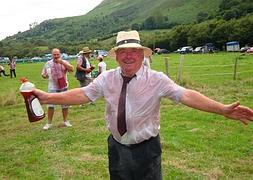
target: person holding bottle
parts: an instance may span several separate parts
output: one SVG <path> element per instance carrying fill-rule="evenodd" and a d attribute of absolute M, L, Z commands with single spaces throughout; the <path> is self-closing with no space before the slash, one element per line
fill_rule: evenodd
<path fill-rule="evenodd" d="M 44 66 L 43 70 L 42 71 L 42 76 L 44 79 L 48 79 L 48 92 L 51 93 L 58 93 L 62 92 L 67 91 L 68 87 L 67 74 L 67 72 L 73 72 L 74 70 L 73 66 L 67 61 L 61 59 L 61 54 L 59 49 L 56 48 L 52 50 L 52 60 L 48 61 Z M 55 105 L 53 104 L 49 104 L 48 107 L 48 123 L 42 128 L 45 130 L 49 130 L 52 126 L 52 121 L 54 113 L 54 109 Z M 62 105 L 62 112 L 63 116 L 64 126 L 68 127 L 72 126 L 68 120 L 67 121 L 68 115 L 68 106 L 66 105 Z"/>
<path fill-rule="evenodd" d="M 122 31 L 117 34 L 116 46 L 109 51 L 109 56 L 116 59 L 119 65 L 116 69 L 105 71 L 86 87 L 73 89 L 69 91 L 60 93 L 53 94 L 47 93 L 37 89 L 33 90 L 42 104 L 53 103 L 75 105 L 82 104 L 95 101 L 104 96 L 106 103 L 106 112 L 105 117 L 110 134 L 108 138 L 108 147 L 109 169 L 110 179 L 129 179 L 148 180 L 146 179 L 158 180 L 162 180 L 162 174 L 160 128 L 160 105 L 162 98 L 167 98 L 192 108 L 211 113 L 221 115 L 227 118 L 239 121 L 246 125 L 253 122 L 253 109 L 242 105 L 238 102 L 228 104 L 224 104 L 211 99 L 196 91 L 181 86 L 177 84 L 162 72 L 158 72 L 144 66 L 143 63 L 144 56 L 149 56 L 153 52 L 149 48 L 141 45 L 139 34 L 137 31 Z M 167 108 L 168 112 L 171 109 Z"/>

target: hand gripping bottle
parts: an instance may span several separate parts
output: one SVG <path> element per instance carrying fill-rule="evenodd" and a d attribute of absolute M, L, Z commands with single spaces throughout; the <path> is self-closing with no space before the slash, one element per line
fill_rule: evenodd
<path fill-rule="evenodd" d="M 45 114 L 38 99 L 38 98 L 32 91 L 35 87 L 35 85 L 27 80 L 26 78 L 22 78 L 21 80 L 22 84 L 20 87 L 20 92 L 22 95 L 24 99 L 25 105 L 26 103 L 26 108 L 29 121 L 31 122 L 35 122 L 40 120 L 44 118 L 45 116 Z"/>

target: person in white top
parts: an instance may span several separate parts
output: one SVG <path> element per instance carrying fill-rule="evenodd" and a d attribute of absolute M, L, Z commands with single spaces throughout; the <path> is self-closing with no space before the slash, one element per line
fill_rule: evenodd
<path fill-rule="evenodd" d="M 86 87 L 74 89 L 69 91 L 52 95 L 37 89 L 33 91 L 38 97 L 42 103 L 73 104 L 79 104 L 91 102 L 101 97 L 106 99 L 106 117 L 107 127 L 111 134 L 108 139 L 108 143 L 109 171 L 111 179 L 162 179 L 161 168 L 161 148 L 159 135 L 160 127 L 160 103 L 162 98 L 168 98 L 174 101 L 196 109 L 217 114 L 240 121 L 246 125 L 253 120 L 253 110 L 247 107 L 241 105 L 237 102 L 227 105 L 215 101 L 207 97 L 196 91 L 184 88 L 176 84 L 168 77 L 164 73 L 155 71 L 143 66 L 143 57 L 151 55 L 151 50 L 141 45 L 139 35 L 137 31 L 122 31 L 118 33 L 116 41 L 116 47 L 110 50 L 109 55 L 117 60 L 119 67 L 108 71 L 105 71 Z"/>
<path fill-rule="evenodd" d="M 1 74 L 3 74 L 5 76 L 9 76 L 9 74 L 6 74 L 4 68 L 4 66 L 0 65 L 0 77 L 3 76 Z"/>
<path fill-rule="evenodd" d="M 61 59 L 61 55 L 60 50 L 56 48 L 52 50 L 52 60 L 49 61 L 45 63 L 44 67 L 41 74 L 44 79 L 48 79 L 48 92 L 51 93 L 58 93 L 62 92 L 67 91 L 68 85 L 67 76 L 67 72 L 73 72 L 73 67 L 68 61 L 64 60 Z M 52 103 L 53 104 L 48 104 L 48 123 L 46 123 L 43 127 L 44 130 L 48 130 L 48 129 L 52 128 L 52 120 L 53 118 L 55 105 Z M 64 126 L 68 127 L 72 126 L 68 120 L 67 121 L 68 115 L 68 105 L 62 105 L 62 112 L 64 124 Z"/>
<path fill-rule="evenodd" d="M 97 58 L 98 62 L 99 60 L 98 66 L 99 70 L 98 68 L 98 72 L 97 76 L 103 72 L 106 71 L 106 64 L 103 60 L 104 57 L 101 55 L 100 54 Z"/>

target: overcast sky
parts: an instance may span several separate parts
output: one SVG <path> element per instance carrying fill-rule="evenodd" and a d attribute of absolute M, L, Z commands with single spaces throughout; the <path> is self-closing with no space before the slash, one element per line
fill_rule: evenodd
<path fill-rule="evenodd" d="M 0 40 L 4 39 L 5 37 L 16 34 L 20 31 L 22 32 L 29 29 L 29 24 L 36 22 L 40 23 L 45 20 L 49 19 L 65 17 L 81 15 L 85 14 L 91 10 L 96 6 L 104 0 L 1 0 L 0 7 Z"/>

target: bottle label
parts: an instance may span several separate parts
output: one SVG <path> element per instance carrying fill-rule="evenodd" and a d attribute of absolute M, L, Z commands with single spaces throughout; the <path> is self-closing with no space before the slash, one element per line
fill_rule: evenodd
<path fill-rule="evenodd" d="M 45 113 L 44 112 L 42 108 L 38 99 L 39 98 L 34 98 L 31 103 L 32 109 L 35 115 L 37 116 L 41 116 Z"/>

